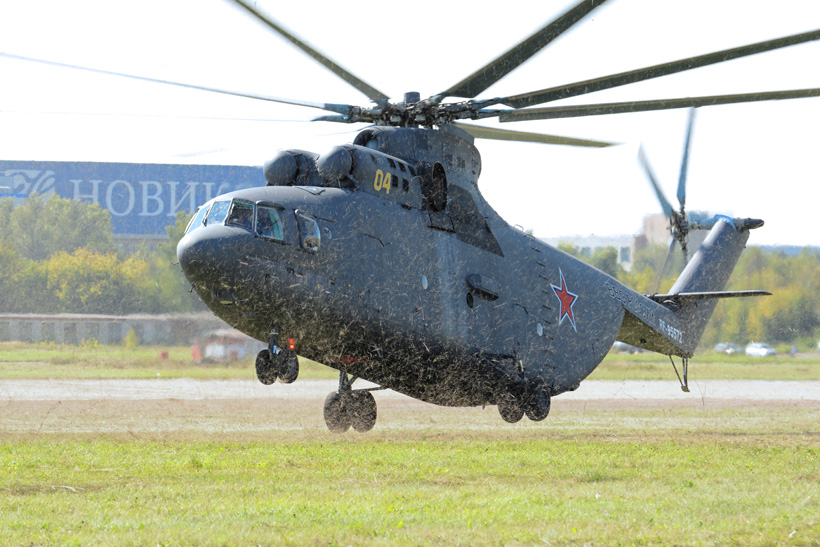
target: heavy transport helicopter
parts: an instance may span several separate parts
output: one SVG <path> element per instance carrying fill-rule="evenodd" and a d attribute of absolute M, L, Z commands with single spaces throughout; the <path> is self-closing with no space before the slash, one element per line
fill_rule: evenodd
<path fill-rule="evenodd" d="M 449 406 L 496 405 L 505 422 L 546 419 L 552 397 L 577 388 L 602 360 L 616 340 L 683 360 L 685 390 L 687 366 L 719 298 L 764 295 L 766 291 L 723 291 L 752 229 L 762 226 L 762 220 L 718 217 L 691 221 L 684 211 L 685 176 L 679 184 L 680 213 L 664 206 L 672 221 L 673 235 L 683 248 L 689 229 L 711 230 L 668 294 L 641 295 L 593 267 L 505 223 L 477 190 L 482 161 L 473 138 L 489 138 L 595 147 L 612 143 L 494 129 L 459 122 L 494 117 L 503 122 L 819 96 L 818 89 L 547 108 L 526 107 L 657 77 L 820 38 L 820 30 L 521 95 L 483 100 L 473 99 L 598 7 L 605 0 L 585 0 L 492 62 L 440 94 L 424 99 L 412 92 L 397 103 L 317 51 L 245 0 L 234 2 L 371 99 L 373 107 L 313 103 L 213 89 L 208 90 L 332 111 L 320 121 L 371 123 L 352 142 L 321 154 L 300 150 L 282 150 L 263 167 L 268 186 L 235 191 L 215 198 L 199 208 L 178 245 L 179 264 L 196 292 L 214 313 L 235 327 L 269 345 L 256 357 L 256 372 L 261 383 L 292 382 L 299 376 L 297 354 L 340 370 L 339 387 L 325 400 L 324 417 L 330 431 L 372 430 L 377 414 L 373 390 L 388 388 L 431 403 Z M 370 381 L 376 388 L 352 389 L 357 378 Z M 445 103 L 449 96 L 467 100 Z"/>

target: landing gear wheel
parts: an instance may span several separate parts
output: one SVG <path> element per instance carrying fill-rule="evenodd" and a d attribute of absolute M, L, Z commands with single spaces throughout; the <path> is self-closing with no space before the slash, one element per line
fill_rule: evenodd
<path fill-rule="evenodd" d="M 544 387 L 538 386 L 531 390 L 527 395 L 527 399 L 524 410 L 528 418 L 533 421 L 542 421 L 548 416 L 550 409 L 550 404 L 551 400 L 550 395 Z"/>
<path fill-rule="evenodd" d="M 377 408 L 375 400 L 372 394 L 368 391 L 354 391 L 351 395 L 350 418 L 352 427 L 358 432 L 367 432 L 373 429 L 375 425 L 377 417 Z"/>
<path fill-rule="evenodd" d="M 519 403 L 518 399 L 512 394 L 508 392 L 504 392 L 498 396 L 497 403 L 498 410 L 503 420 L 509 423 L 516 423 L 520 421 L 524 414 L 524 410 Z"/>
<path fill-rule="evenodd" d="M 257 377 L 262 384 L 267 385 L 273 384 L 277 378 L 277 371 L 269 350 L 265 349 L 260 351 L 257 355 L 255 363 Z"/>
<path fill-rule="evenodd" d="M 279 368 L 278 377 L 281 382 L 287 384 L 293 383 L 298 378 L 299 372 L 299 364 L 298 359 L 295 353 L 288 351 Z"/>
<path fill-rule="evenodd" d="M 336 392 L 332 392 L 326 397 L 324 405 L 324 417 L 327 427 L 331 432 L 340 434 L 345 432 L 351 427 L 351 417 L 347 410 L 344 399 L 340 393 Z"/>

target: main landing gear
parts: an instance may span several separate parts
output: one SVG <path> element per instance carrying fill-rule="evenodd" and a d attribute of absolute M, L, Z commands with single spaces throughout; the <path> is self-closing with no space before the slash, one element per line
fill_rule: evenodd
<path fill-rule="evenodd" d="M 329 430 L 340 434 L 346 432 L 351 426 L 358 432 L 368 432 L 374 427 L 377 417 L 377 409 L 375 400 L 371 392 L 382 388 L 365 389 L 353 391 L 351 386 L 357 377 L 348 379 L 347 374 L 340 371 L 339 389 L 326 397 L 324 405 L 324 419 Z"/>
<path fill-rule="evenodd" d="M 278 347 L 278 334 L 276 330 L 272 330 L 268 342 L 268 349 L 261 350 L 256 357 L 256 371 L 258 379 L 262 384 L 269 385 L 274 383 L 277 379 L 281 382 L 287 384 L 292 383 L 297 379 L 299 372 L 299 365 L 298 360 L 293 343 L 289 342 L 288 347 Z"/>
<path fill-rule="evenodd" d="M 516 423 L 521 420 L 525 414 L 531 421 L 543 421 L 548 415 L 550 410 L 551 398 L 549 393 L 545 387 L 541 385 L 531 385 L 517 393 L 506 391 L 500 394 L 497 399 L 497 406 L 502 419 L 509 423 Z"/>

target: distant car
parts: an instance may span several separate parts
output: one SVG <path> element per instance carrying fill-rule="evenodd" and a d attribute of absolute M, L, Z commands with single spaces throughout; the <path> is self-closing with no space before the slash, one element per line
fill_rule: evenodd
<path fill-rule="evenodd" d="M 724 353 L 730 355 L 741 352 L 741 348 L 737 345 L 733 343 L 719 343 L 715 346 L 714 351 L 720 353 Z"/>
<path fill-rule="evenodd" d="M 765 343 L 751 343 L 745 348 L 745 353 L 747 356 L 764 357 L 773 356 L 777 354 L 776 350 L 769 345 Z"/>
<path fill-rule="evenodd" d="M 621 353 L 627 353 L 632 354 L 637 353 L 641 353 L 642 351 L 641 349 L 635 346 L 618 341 L 613 343 L 612 349 L 616 352 Z"/>

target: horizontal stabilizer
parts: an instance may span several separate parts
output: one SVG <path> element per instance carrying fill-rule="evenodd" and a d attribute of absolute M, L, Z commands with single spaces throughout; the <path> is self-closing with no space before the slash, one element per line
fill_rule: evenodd
<path fill-rule="evenodd" d="M 659 303 L 681 303 L 690 301 L 715 299 L 744 297 L 761 296 L 767 296 L 773 294 L 769 292 L 761 290 L 747 290 L 743 291 L 719 291 L 697 292 L 683 292 L 675 294 L 661 294 L 645 295 L 650 299 Z"/>

